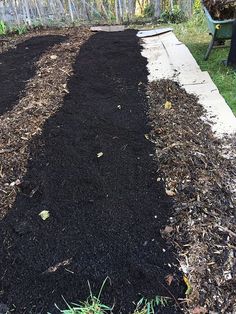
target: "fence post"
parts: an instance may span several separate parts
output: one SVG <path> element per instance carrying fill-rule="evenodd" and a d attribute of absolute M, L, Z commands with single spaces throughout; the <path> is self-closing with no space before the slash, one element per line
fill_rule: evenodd
<path fill-rule="evenodd" d="M 154 7 L 155 8 L 154 12 L 154 16 L 155 18 L 159 18 L 161 13 L 161 8 L 160 10 L 161 4 L 161 0 L 155 0 Z"/>
<path fill-rule="evenodd" d="M 192 14 L 193 1 L 191 0 L 180 0 L 180 9 L 184 12 L 186 16 L 190 17 Z"/>

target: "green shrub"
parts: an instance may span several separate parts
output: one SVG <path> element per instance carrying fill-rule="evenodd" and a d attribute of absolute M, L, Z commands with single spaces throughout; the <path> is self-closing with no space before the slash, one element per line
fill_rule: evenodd
<path fill-rule="evenodd" d="M 200 11 L 201 9 L 201 0 L 195 0 L 194 3 L 194 10 Z"/>
<path fill-rule="evenodd" d="M 178 24 L 186 21 L 187 19 L 187 18 L 183 11 L 181 10 L 177 7 L 176 7 L 172 10 L 167 10 L 163 12 L 162 13 L 160 17 L 160 21 L 163 23 L 171 23 Z"/>
<path fill-rule="evenodd" d="M 152 3 L 148 4 L 147 4 L 144 9 L 144 12 L 143 13 L 144 17 L 153 17 L 154 15 L 155 7 L 154 9 L 154 4 Z"/>

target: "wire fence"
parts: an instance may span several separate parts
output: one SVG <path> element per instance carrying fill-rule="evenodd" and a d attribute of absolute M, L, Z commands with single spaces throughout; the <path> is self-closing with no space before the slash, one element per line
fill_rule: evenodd
<path fill-rule="evenodd" d="M 120 23 L 132 20 L 139 16 L 141 17 L 149 16 L 147 17 L 159 18 L 165 10 L 173 11 L 177 8 L 187 16 L 191 15 L 193 6 L 193 0 L 0 0 L 0 21 L 12 25 L 17 25 L 26 24 L 30 26 L 37 25 L 48 25 L 62 23 L 89 22 L 116 23 Z"/>

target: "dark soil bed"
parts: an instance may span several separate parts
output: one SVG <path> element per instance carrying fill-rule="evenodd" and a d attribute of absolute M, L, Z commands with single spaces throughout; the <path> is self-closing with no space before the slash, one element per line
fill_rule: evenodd
<path fill-rule="evenodd" d="M 144 86 L 147 82 L 146 60 L 140 55 L 140 46 L 133 30 L 119 33 L 99 33 L 91 37 L 82 47 L 74 65 L 74 73 L 67 86 L 68 92 L 61 107 L 56 114 L 47 120 L 41 134 L 32 139 L 29 150 L 30 154 L 26 175 L 18 186 L 18 193 L 14 204 L 0 224 L 0 302 L 6 304 L 15 313 L 57 313 L 54 303 L 65 309 L 62 295 L 69 302 L 77 302 L 86 299 L 89 293 L 87 281 L 91 284 L 92 290 L 96 293 L 106 277 L 110 277 L 110 284 L 106 284 L 101 300 L 110 305 L 115 304 L 114 313 L 129 313 L 141 296 L 152 297 L 159 295 L 178 298 L 184 292 L 177 277 L 169 287 L 164 280 L 167 275 L 176 273 L 175 262 L 172 251 L 161 237 L 160 230 L 165 224 L 172 211 L 172 204 L 166 194 L 163 184 L 157 181 L 156 172 L 158 165 L 153 161 L 154 145 L 145 138 L 145 134 L 149 132 L 146 115 L 147 106 Z M 176 313 L 180 310 L 175 306 L 169 306 L 162 310 L 163 313 Z M 50 217 L 44 221 L 40 218 L 39 213 L 44 210 L 49 211 Z M 12 105 L 5 103 L 2 112 L 9 109 Z M 33 73 L 31 69 L 25 78 L 29 79 Z M 9 93 L 5 85 L 4 93 Z M 34 58 L 40 54 L 39 50 Z M 37 93 L 37 86 L 33 92 Z"/>

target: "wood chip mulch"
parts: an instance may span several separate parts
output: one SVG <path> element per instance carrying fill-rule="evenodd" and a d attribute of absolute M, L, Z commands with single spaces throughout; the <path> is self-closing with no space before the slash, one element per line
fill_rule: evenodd
<path fill-rule="evenodd" d="M 148 113 L 151 127 L 150 140 L 156 144 L 156 156 L 159 166 L 157 180 L 164 180 L 166 188 L 166 193 L 174 198 L 175 204 L 175 214 L 171 218 L 168 226 L 163 230 L 163 234 L 177 248 L 180 264 L 189 281 L 191 286 L 186 297 L 189 313 L 236 313 L 236 253 L 235 210 L 236 206 L 234 190 L 236 174 L 235 156 L 235 146 L 227 146 L 225 142 L 216 138 L 212 132 L 210 124 L 203 121 L 204 109 L 198 102 L 197 98 L 193 95 L 189 95 L 174 82 L 166 80 L 156 82 L 150 83 L 148 90 L 150 108 Z M 228 153 L 225 148 L 229 147 Z"/>

